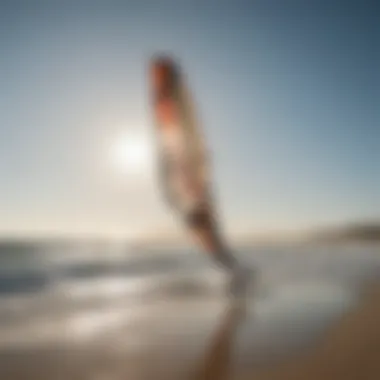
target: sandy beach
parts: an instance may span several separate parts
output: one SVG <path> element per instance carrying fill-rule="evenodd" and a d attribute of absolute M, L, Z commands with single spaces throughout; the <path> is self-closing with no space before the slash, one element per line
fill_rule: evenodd
<path fill-rule="evenodd" d="M 245 306 L 236 307 L 217 297 L 172 297 L 154 302 L 142 303 L 134 308 L 133 313 L 125 313 L 118 323 L 113 323 L 111 328 L 104 328 L 100 334 L 91 334 L 91 324 L 88 315 L 83 326 L 77 323 L 77 341 L 9 349 L 3 349 L 0 353 L 0 379 L 28 379 L 175 379 L 256 379 L 260 380 L 305 379 L 311 380 L 324 379 L 344 380 L 364 379 L 377 380 L 380 374 L 380 283 L 370 289 L 355 302 L 345 300 L 345 294 L 333 289 L 304 289 L 301 296 L 290 298 L 286 295 L 267 295 L 250 298 Z M 325 292 L 333 294 L 330 301 L 326 301 Z"/>
<path fill-rule="evenodd" d="M 169 380 L 232 379 L 285 380 L 311 379 L 378 380 L 380 372 L 380 284 L 376 282 L 380 268 L 377 247 L 307 248 L 278 248 L 241 252 L 241 258 L 258 269 L 259 276 L 253 283 L 244 305 L 232 305 L 224 295 L 225 275 L 213 269 L 205 258 L 190 253 L 179 257 L 175 251 L 170 256 L 167 252 L 139 258 L 97 263 L 93 257 L 87 261 L 55 263 L 39 269 L 45 257 L 36 256 L 36 272 L 27 275 L 23 272 L 10 282 L 3 278 L 3 293 L 0 304 L 0 379 L 30 380 L 120 380 Z"/>

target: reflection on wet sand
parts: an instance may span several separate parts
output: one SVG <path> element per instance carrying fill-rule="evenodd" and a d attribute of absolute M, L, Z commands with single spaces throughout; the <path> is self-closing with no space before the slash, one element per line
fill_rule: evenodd
<path fill-rule="evenodd" d="M 380 380 L 380 285 L 351 313 L 347 314 L 343 320 L 326 334 L 326 338 L 310 353 L 301 355 L 284 364 L 275 366 L 269 369 L 259 371 L 252 368 L 236 378 L 240 380 L 323 380 Z"/>
<path fill-rule="evenodd" d="M 195 375 L 191 380 L 225 380 L 230 378 L 231 363 L 232 355 L 232 348 L 237 330 L 246 312 L 245 305 L 241 304 L 230 304 L 223 316 L 220 326 L 211 340 L 209 348 L 206 352 L 199 368 L 196 370 Z"/>
<path fill-rule="evenodd" d="M 311 352 L 299 355 L 284 363 L 260 370 L 253 366 L 242 373 L 231 374 L 233 348 L 238 329 L 241 324 L 243 317 L 247 316 L 245 308 L 230 306 L 223 316 L 221 324 L 213 336 L 200 364 L 191 380 L 225 380 L 229 379 L 248 380 L 354 380 L 366 379 L 371 380 L 380 380 L 380 287 L 376 287 L 361 303 L 355 310 L 344 317 L 339 324 L 327 331 L 326 338 Z M 243 355 L 250 355 L 246 351 Z"/>
<path fill-rule="evenodd" d="M 262 299 L 250 299 L 246 309 L 208 299 L 204 302 L 197 299 L 185 301 L 181 298 L 166 302 L 143 306 L 135 319 L 129 319 L 124 326 L 102 329 L 103 334 L 91 337 L 81 343 L 62 346 L 57 343 L 36 347 L 17 347 L 0 351 L 0 379 L 31 380 L 47 379 L 52 380 L 70 379 L 87 380 L 296 380 L 380 380 L 380 286 L 354 307 L 346 311 L 347 299 L 344 292 L 333 291 L 333 287 L 321 290 L 306 289 L 304 285 L 302 294 L 297 294 L 295 286 L 279 295 L 266 296 Z M 332 296 L 329 302 L 323 303 L 327 289 L 331 291 Z M 299 335 L 310 335 L 312 330 L 313 339 L 300 340 Z M 215 317 L 221 310 L 222 317 L 215 326 Z M 339 306 L 333 313 L 329 307 L 334 303 Z M 306 296 L 315 299 L 310 303 L 305 303 Z M 332 314 L 340 316 L 333 323 Z M 205 338 L 211 330 L 212 338 Z M 282 351 L 287 351 L 288 355 L 283 356 Z M 329 312 L 320 312 L 323 307 Z M 276 346 L 281 346 L 281 350 L 276 351 Z"/>

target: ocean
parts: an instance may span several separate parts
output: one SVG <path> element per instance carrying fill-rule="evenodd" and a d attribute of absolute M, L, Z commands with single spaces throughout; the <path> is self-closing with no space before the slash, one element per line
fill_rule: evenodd
<path fill-rule="evenodd" d="M 131 318 L 138 318 L 136 305 L 145 305 L 174 298 L 190 300 L 201 297 L 212 300 L 222 297 L 226 280 L 221 271 L 204 255 L 192 249 L 131 250 L 121 243 L 67 242 L 3 242 L 0 246 L 0 350 L 24 347 L 38 347 L 53 344 L 71 345 L 92 338 L 119 327 Z M 312 300 L 324 306 L 327 302 L 333 309 L 332 316 L 337 315 L 351 305 L 371 281 L 380 278 L 380 253 L 378 245 L 363 244 L 345 245 L 321 245 L 315 246 L 272 246 L 239 250 L 236 254 L 248 265 L 255 267 L 259 273 L 254 290 L 265 300 L 271 299 L 274 307 L 286 302 L 299 305 L 303 302 L 306 308 L 313 308 Z"/>

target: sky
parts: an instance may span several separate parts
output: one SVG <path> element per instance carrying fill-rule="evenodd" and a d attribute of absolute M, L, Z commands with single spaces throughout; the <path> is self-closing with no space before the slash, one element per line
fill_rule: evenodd
<path fill-rule="evenodd" d="M 149 0 L 135 1 L 19 1 L 0 1 L 0 235 L 57 234 L 119 234 L 126 236 L 173 233 L 178 230 L 179 222 L 164 203 L 159 188 L 154 157 L 155 145 L 147 79 L 147 67 L 150 57 L 157 52 L 169 52 L 176 56 L 186 73 L 211 152 L 215 195 L 224 227 L 232 234 L 266 231 L 310 228 L 323 225 L 379 219 L 380 213 L 379 44 L 378 10 L 374 1 L 306 1 L 302 0 L 200 1 Z M 127 138 L 125 149 L 131 149 L 133 140 L 143 149 L 145 156 L 139 160 L 115 163 L 116 152 Z"/>

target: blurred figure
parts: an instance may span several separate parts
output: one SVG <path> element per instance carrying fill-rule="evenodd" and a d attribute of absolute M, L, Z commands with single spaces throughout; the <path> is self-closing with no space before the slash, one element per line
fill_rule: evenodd
<path fill-rule="evenodd" d="M 216 214 L 212 202 L 210 191 L 210 174 L 204 141 L 198 129 L 189 95 L 177 65 L 169 57 L 161 56 L 153 59 L 151 66 L 151 78 L 154 107 L 154 112 L 160 151 L 159 157 L 162 176 L 162 183 L 166 198 L 169 203 L 179 214 L 188 229 L 204 250 L 208 253 L 231 274 L 231 284 L 230 289 L 233 295 L 241 295 L 247 287 L 250 271 L 240 265 L 227 246 L 221 235 L 215 216 Z"/>

